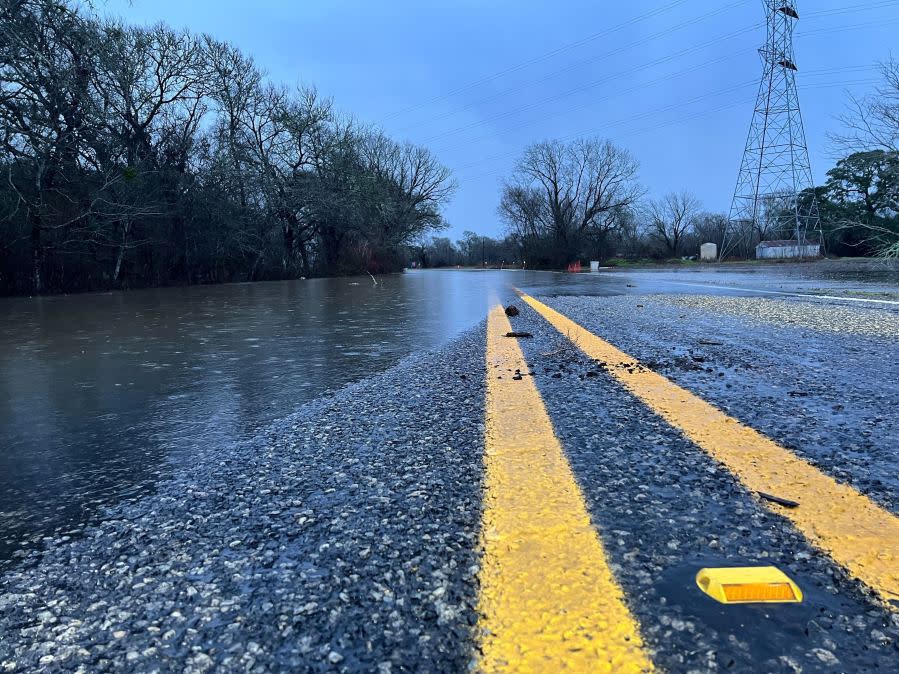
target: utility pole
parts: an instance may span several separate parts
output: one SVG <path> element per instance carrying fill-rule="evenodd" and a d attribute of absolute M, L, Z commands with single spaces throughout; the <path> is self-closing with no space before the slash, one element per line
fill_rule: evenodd
<path fill-rule="evenodd" d="M 820 219 L 799 102 L 795 75 L 798 69 L 793 49 L 793 35 L 799 16 L 794 0 L 763 0 L 767 21 L 767 41 L 759 51 L 763 64 L 763 74 L 742 161 L 720 258 L 724 258 L 749 237 L 794 237 L 800 247 L 806 243 L 809 233 L 820 232 Z"/>

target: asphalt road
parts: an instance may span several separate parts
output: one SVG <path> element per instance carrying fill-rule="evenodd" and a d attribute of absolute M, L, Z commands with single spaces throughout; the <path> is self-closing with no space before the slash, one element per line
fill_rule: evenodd
<path fill-rule="evenodd" d="M 188 467 L 141 500 L 113 507 L 80 537 L 49 537 L 0 578 L 0 671 L 380 671 L 465 671 L 480 665 L 485 621 L 482 600 L 483 517 L 493 497 L 485 477 L 485 417 L 503 413 L 485 394 L 486 333 L 484 323 L 441 349 L 412 355 L 395 368 L 309 404 L 252 440 L 230 448 L 209 447 Z M 899 609 L 822 551 L 780 511 L 759 499 L 736 476 L 643 402 L 510 291 L 501 301 L 521 308 L 511 326 L 534 336 L 517 340 L 528 367 L 516 382 L 536 385 L 624 603 L 638 626 L 645 652 L 657 670 L 674 672 L 733 671 L 897 671 L 899 667 Z M 784 447 L 821 472 L 867 497 L 890 518 L 899 514 L 899 414 L 899 307 L 879 293 L 880 302 L 795 297 L 778 286 L 736 291 L 683 291 L 655 277 L 633 275 L 626 296 L 606 297 L 572 294 L 537 298 L 687 390 Z M 775 564 L 797 582 L 805 595 L 802 604 L 724 606 L 701 594 L 693 580 L 700 567 Z M 828 285 L 815 279 L 800 295 Z"/>

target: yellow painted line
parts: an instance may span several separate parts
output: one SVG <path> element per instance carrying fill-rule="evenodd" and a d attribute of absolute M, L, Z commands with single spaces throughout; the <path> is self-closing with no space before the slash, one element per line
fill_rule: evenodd
<path fill-rule="evenodd" d="M 487 672 L 651 672 L 652 663 L 644 651 L 638 625 L 625 604 L 624 596 L 609 567 L 601 541 L 590 521 L 583 498 L 558 440 L 541 397 L 531 377 L 513 381 L 514 371 L 529 372 L 517 340 L 504 336 L 512 328 L 500 305 L 488 317 L 485 456 L 486 486 L 481 540 L 483 548 L 479 598 L 480 668 Z"/>
<path fill-rule="evenodd" d="M 791 509 L 767 506 L 793 522 L 809 541 L 873 590 L 884 600 L 899 600 L 899 519 L 848 485 L 841 484 L 775 442 L 662 376 L 641 366 L 635 359 L 534 298 L 522 295 L 526 302 L 589 357 L 604 362 L 613 376 L 646 405 L 736 475 L 749 490 L 773 494 L 800 503 L 799 507 Z"/>

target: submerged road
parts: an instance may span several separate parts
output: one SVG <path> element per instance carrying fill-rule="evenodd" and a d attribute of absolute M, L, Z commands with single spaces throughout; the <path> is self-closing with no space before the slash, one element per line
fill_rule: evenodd
<path fill-rule="evenodd" d="M 631 279 L 629 294 L 609 297 L 509 289 L 485 302 L 485 321 L 439 349 L 415 354 L 389 370 L 314 401 L 237 447 L 204 447 L 186 468 L 139 500 L 112 507 L 80 537 L 51 536 L 0 577 L 0 671 L 438 671 L 866 672 L 899 670 L 899 310 L 888 293 L 847 294 L 808 288 L 756 287 L 715 279 L 690 280 L 715 287 L 683 294 L 649 274 Z M 701 567 L 776 565 L 802 588 L 802 603 L 724 605 L 701 593 L 694 578 Z M 500 308 L 512 302 L 521 312 L 510 319 Z M 788 508 L 759 494 L 799 503 Z"/>

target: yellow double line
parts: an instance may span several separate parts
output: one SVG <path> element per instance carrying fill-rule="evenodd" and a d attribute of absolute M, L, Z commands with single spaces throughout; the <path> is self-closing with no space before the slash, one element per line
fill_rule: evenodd
<path fill-rule="evenodd" d="M 652 663 L 644 652 L 638 626 L 625 604 L 623 594 L 608 566 L 600 539 L 592 526 L 581 493 L 565 457 L 541 397 L 531 377 L 514 379 L 516 370 L 527 374 L 528 368 L 517 341 L 504 336 L 512 329 L 501 307 L 497 307 L 489 314 L 487 344 L 487 403 L 485 449 L 486 486 L 482 540 L 484 555 L 481 563 L 479 604 L 481 639 L 481 668 L 486 671 L 545 672 L 565 671 L 636 672 L 652 670 Z"/>
<path fill-rule="evenodd" d="M 589 521 L 582 496 L 557 439 L 539 392 L 531 379 L 513 380 L 514 370 L 528 371 L 517 341 L 503 337 L 511 328 L 500 307 L 488 319 L 487 362 L 486 500 L 482 540 L 484 559 L 481 574 L 481 667 L 487 671 L 647 671 L 653 667 L 639 636 L 639 629 L 610 570 L 599 537 Z M 658 374 L 641 366 L 631 357 L 530 296 L 521 298 L 589 357 L 607 363 L 609 372 L 637 398 L 732 472 L 749 490 L 767 492 L 801 503 L 797 509 L 772 508 L 792 521 L 807 539 L 885 600 L 899 600 L 899 519 L 847 485 L 839 483 L 779 445 Z"/>

